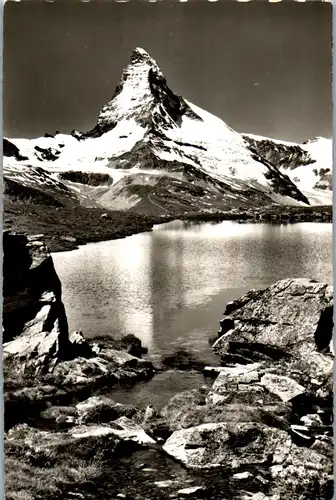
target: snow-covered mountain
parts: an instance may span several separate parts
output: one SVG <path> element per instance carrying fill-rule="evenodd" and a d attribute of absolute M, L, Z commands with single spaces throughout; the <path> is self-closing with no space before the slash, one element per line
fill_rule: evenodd
<path fill-rule="evenodd" d="M 58 193 L 63 189 L 71 195 L 66 196 L 66 204 L 72 199 L 87 206 L 101 206 L 113 209 L 130 209 L 149 214 L 173 214 L 193 211 L 205 211 L 221 208 L 259 206 L 273 203 L 285 205 L 304 205 L 309 203 L 307 198 L 289 177 L 291 170 L 279 169 L 272 154 L 268 157 L 249 139 L 234 131 L 223 121 L 172 92 L 156 62 L 142 49 L 137 48 L 133 51 L 130 62 L 124 71 L 112 98 L 100 111 L 95 127 L 86 133 L 73 131 L 68 135 L 58 133 L 35 139 L 7 139 L 4 151 L 4 178 L 24 189 L 37 189 L 41 192 L 48 186 L 50 196 L 54 188 L 59 203 Z"/>
<path fill-rule="evenodd" d="M 306 141 L 301 144 L 292 143 L 250 134 L 243 135 L 252 150 L 256 152 L 272 164 L 278 167 L 282 172 L 287 174 L 300 190 L 308 199 L 311 205 L 327 205 L 332 204 L 332 140 L 327 138 L 319 137 Z"/>

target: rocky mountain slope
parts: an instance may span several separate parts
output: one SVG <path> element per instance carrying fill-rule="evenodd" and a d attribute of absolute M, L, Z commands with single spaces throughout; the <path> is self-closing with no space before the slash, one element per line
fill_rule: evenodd
<path fill-rule="evenodd" d="M 112 98 L 101 110 L 93 129 L 84 133 L 74 131 L 69 135 L 57 133 L 36 139 L 5 139 L 4 160 L 5 195 L 9 197 L 37 199 L 44 193 L 48 196 L 49 203 L 75 203 L 87 206 L 97 206 L 119 210 L 129 209 L 148 214 L 173 214 L 199 211 L 203 212 L 234 207 L 250 207 L 276 203 L 282 205 L 305 205 L 310 203 L 307 198 L 289 177 L 287 172 L 281 172 L 275 162 L 261 154 L 242 137 L 221 120 L 172 92 L 156 62 L 142 49 L 137 48 L 133 51 L 130 62 L 124 71 Z"/>
<path fill-rule="evenodd" d="M 290 143 L 248 134 L 243 136 L 249 145 L 251 150 L 257 153 L 268 161 L 273 165 L 277 166 L 282 172 L 287 174 L 298 187 L 303 194 L 308 198 L 311 205 L 325 205 L 332 204 L 332 140 L 320 137 L 309 140 L 301 144 Z"/>

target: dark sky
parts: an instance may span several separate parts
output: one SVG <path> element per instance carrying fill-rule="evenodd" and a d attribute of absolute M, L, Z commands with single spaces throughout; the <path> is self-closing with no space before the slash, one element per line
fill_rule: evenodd
<path fill-rule="evenodd" d="M 66 4 L 45 2 L 23 3 L 10 2 L 5 5 L 4 28 L 4 135 L 11 137 L 33 137 L 58 130 L 68 133 L 74 128 L 84 131 L 90 129 L 95 123 L 100 107 L 110 99 L 134 47 L 143 47 L 154 57 L 163 71 L 172 90 L 220 117 L 236 130 L 296 141 L 300 141 L 319 135 L 328 137 L 332 136 L 331 97 L 331 3 L 244 3 L 193 1 L 186 3 L 169 2 L 153 3 L 119 3 L 103 1 L 95 3 L 85 3 L 68 0 Z"/>

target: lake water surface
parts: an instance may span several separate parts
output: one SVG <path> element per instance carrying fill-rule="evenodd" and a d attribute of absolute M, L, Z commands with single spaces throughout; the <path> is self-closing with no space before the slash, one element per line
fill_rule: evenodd
<path fill-rule="evenodd" d="M 284 225 L 260 224 L 243 224 L 227 221 L 216 223 L 195 223 L 176 221 L 167 224 L 156 226 L 152 232 L 142 233 L 122 239 L 84 245 L 77 250 L 53 254 L 54 264 L 63 286 L 63 300 L 66 309 L 70 330 L 81 330 L 86 337 L 101 335 L 121 336 L 131 333 L 139 337 L 148 349 L 150 358 L 159 358 L 184 347 L 196 357 L 208 363 L 219 363 L 209 344 L 209 338 L 215 336 L 227 302 L 240 296 L 249 289 L 264 287 L 286 277 L 306 277 L 332 283 L 332 223 L 300 223 Z"/>

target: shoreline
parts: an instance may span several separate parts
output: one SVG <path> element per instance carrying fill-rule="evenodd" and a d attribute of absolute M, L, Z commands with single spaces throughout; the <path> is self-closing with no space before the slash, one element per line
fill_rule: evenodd
<path fill-rule="evenodd" d="M 235 209 L 206 213 L 192 212 L 167 216 L 149 216 L 138 214 L 134 212 L 120 212 L 94 208 L 90 209 L 81 207 L 72 208 L 64 207 L 60 208 L 52 206 L 17 202 L 4 202 L 3 229 L 25 234 L 43 234 L 43 239 L 52 253 L 75 250 L 81 245 L 124 238 L 133 235 L 152 231 L 154 226 L 174 221 L 197 222 L 209 222 L 234 221 L 240 223 L 264 223 L 287 224 L 302 222 L 332 222 L 332 206 L 312 206 L 306 207 L 272 206 L 243 209 Z"/>

